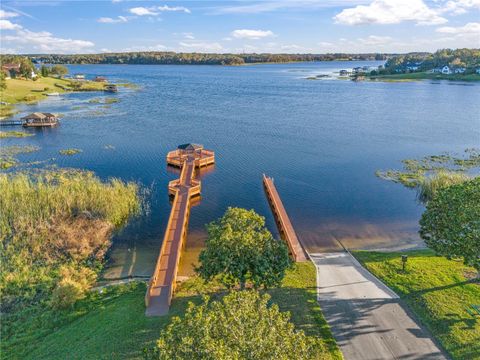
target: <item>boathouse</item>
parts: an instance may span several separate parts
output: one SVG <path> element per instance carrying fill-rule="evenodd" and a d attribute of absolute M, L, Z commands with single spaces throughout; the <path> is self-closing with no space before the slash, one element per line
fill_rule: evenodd
<path fill-rule="evenodd" d="M 44 113 L 36 112 L 21 118 L 23 127 L 53 127 L 58 125 L 58 118 L 55 114 L 49 113 Z"/>

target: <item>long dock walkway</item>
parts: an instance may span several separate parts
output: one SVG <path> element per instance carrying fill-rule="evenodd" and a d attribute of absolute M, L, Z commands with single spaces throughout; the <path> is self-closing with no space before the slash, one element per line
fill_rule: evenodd
<path fill-rule="evenodd" d="M 277 191 L 272 178 L 263 175 L 263 181 L 266 193 L 268 199 L 278 227 L 281 236 L 286 242 L 292 257 L 296 262 L 307 261 L 308 256 L 297 237 L 293 227 Z"/>
<path fill-rule="evenodd" d="M 172 207 L 160 252 L 153 275 L 150 281 L 145 298 L 147 316 L 159 316 L 167 314 L 175 288 L 177 271 L 180 259 L 181 251 L 186 241 L 191 203 L 191 198 L 201 193 L 201 182 L 195 178 L 195 168 L 209 165 L 214 163 L 214 153 L 203 149 L 200 145 L 187 144 L 172 152 L 167 155 L 167 164 L 182 168 L 179 179 L 171 181 L 168 186 L 170 195 L 174 196 Z M 190 148 L 183 149 L 183 148 L 189 145 Z"/>

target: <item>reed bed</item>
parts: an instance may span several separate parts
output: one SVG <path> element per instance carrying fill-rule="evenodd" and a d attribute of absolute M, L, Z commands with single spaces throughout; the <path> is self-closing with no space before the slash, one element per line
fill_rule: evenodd
<path fill-rule="evenodd" d="M 113 231 L 125 225 L 131 216 L 139 213 L 141 205 L 138 185 L 134 183 L 126 183 L 116 178 L 103 182 L 91 172 L 68 170 L 54 170 L 28 174 L 24 173 L 0 174 L 0 242 L 2 269 L 0 276 L 0 290 L 4 304 L 17 303 L 24 298 L 33 299 L 43 292 L 48 294 L 59 279 L 58 269 L 65 264 L 78 268 L 83 267 L 98 268 L 110 243 L 110 238 Z"/>
<path fill-rule="evenodd" d="M 463 172 L 459 172 L 444 170 L 440 170 L 432 175 L 427 177 L 422 178 L 419 182 L 417 190 L 417 195 L 419 200 L 423 202 L 427 202 L 432 199 L 439 190 L 446 187 L 464 182 L 471 179 L 471 177 Z"/>

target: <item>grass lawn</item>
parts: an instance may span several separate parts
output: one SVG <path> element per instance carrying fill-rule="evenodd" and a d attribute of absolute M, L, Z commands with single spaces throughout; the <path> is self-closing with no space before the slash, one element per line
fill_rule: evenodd
<path fill-rule="evenodd" d="M 375 79 L 380 80 L 422 80 L 424 79 L 441 80 L 470 81 L 480 81 L 480 74 L 455 74 L 447 75 L 443 74 L 422 72 L 416 72 L 418 73 L 399 74 L 385 75 L 381 75 L 371 76 L 370 79 L 375 80 Z"/>
<path fill-rule="evenodd" d="M 0 105 L 0 117 L 5 117 L 13 115 L 15 112 L 13 105 L 21 102 L 34 103 L 45 98 L 47 93 L 57 92 L 62 93 L 72 90 L 72 81 L 68 80 L 48 77 L 39 77 L 37 81 L 21 79 L 6 79 L 7 89 L 0 91 L 0 102 L 9 103 L 6 105 Z M 102 91 L 105 84 L 101 82 L 86 81 L 82 83 L 81 87 L 74 91 Z"/>
<path fill-rule="evenodd" d="M 202 294 L 209 294 L 214 298 L 222 296 L 226 291 L 219 285 L 214 283 L 205 284 L 195 276 L 179 285 L 168 316 L 155 318 L 145 318 L 144 298 L 146 287 L 144 283 L 134 283 L 112 287 L 105 290 L 103 294 L 92 293 L 89 297 L 77 303 L 74 310 L 61 313 L 48 310 L 41 313 L 38 309 L 27 310 L 13 318 L 3 320 L 2 357 L 15 359 L 141 359 L 144 348 L 153 346 L 162 328 L 169 323 L 171 317 L 183 314 L 189 301 L 200 303 Z M 325 359 L 343 359 L 316 300 L 315 266 L 311 263 L 299 263 L 287 274 L 281 288 L 269 290 L 273 301 L 277 303 L 282 311 L 291 311 L 293 320 L 297 328 L 304 330 L 308 335 L 321 337 L 324 341 L 326 353 Z"/>
<path fill-rule="evenodd" d="M 431 250 L 421 250 L 417 251 L 409 251 L 406 272 L 401 272 L 401 253 L 389 253 L 358 251 L 353 253 L 365 267 L 395 291 L 402 298 L 429 329 L 454 359 L 462 359 L 469 360 L 480 359 L 480 316 L 471 316 L 466 309 L 473 304 L 480 304 L 480 283 L 474 283 L 471 279 L 476 272 L 473 268 L 464 266 L 461 262 L 449 260 L 436 256 Z"/>

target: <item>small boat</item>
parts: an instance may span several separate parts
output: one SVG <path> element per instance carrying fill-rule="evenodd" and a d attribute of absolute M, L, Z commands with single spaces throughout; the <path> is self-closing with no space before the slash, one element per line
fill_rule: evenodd
<path fill-rule="evenodd" d="M 107 92 L 114 93 L 118 92 L 117 86 L 114 84 L 106 84 L 104 87 L 104 91 Z"/>
<path fill-rule="evenodd" d="M 45 95 L 50 96 L 58 96 L 61 94 L 57 92 L 51 92 L 53 93 L 48 93 Z"/>

